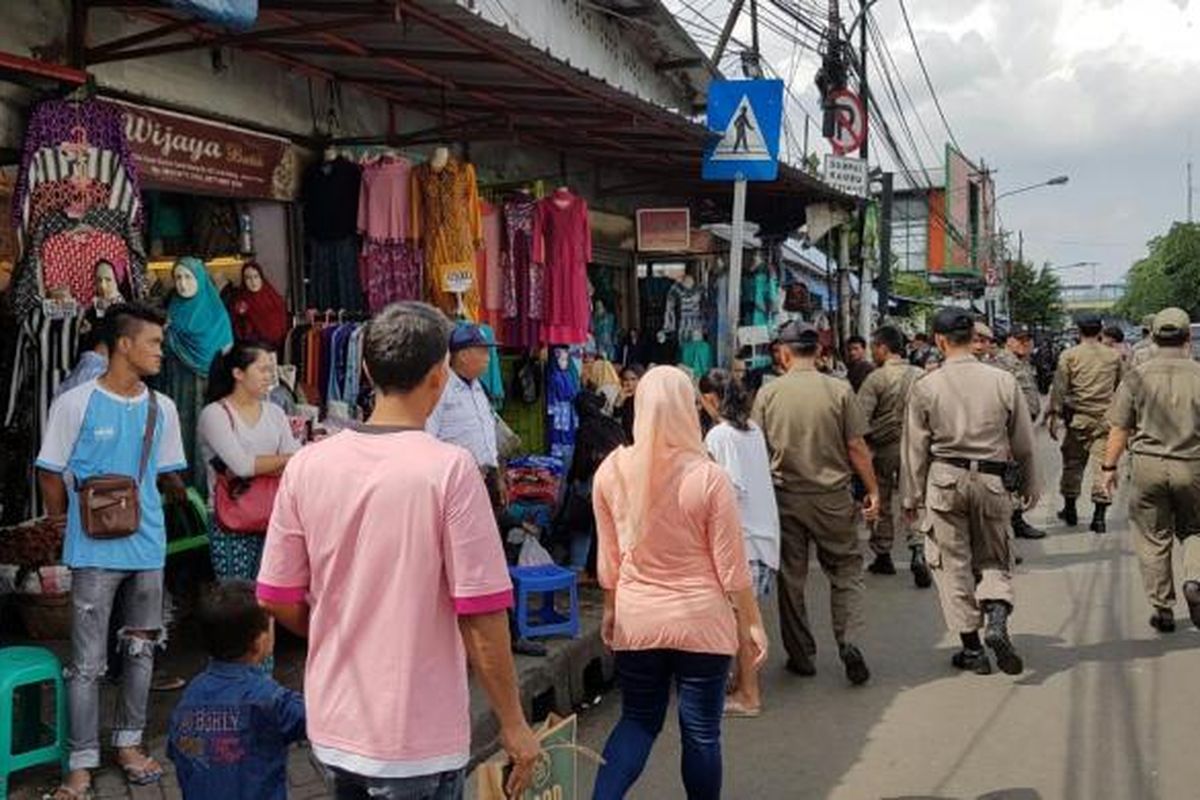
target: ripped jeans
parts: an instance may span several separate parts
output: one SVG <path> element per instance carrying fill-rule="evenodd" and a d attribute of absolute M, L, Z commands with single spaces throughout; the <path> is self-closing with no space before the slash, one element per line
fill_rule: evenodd
<path fill-rule="evenodd" d="M 122 684 L 113 726 L 113 747 L 135 747 L 141 744 L 152 677 L 154 650 L 163 640 L 163 570 L 127 571 L 93 568 L 78 568 L 72 573 L 72 662 L 66 671 L 68 687 L 70 725 L 69 746 L 69 770 L 92 769 L 100 766 L 99 712 L 100 702 L 100 682 L 106 672 L 109 623 L 119 591 L 122 598 L 122 607 L 119 611 L 119 649 L 123 656 Z M 150 639 L 132 636 L 130 631 L 148 631 Z"/>

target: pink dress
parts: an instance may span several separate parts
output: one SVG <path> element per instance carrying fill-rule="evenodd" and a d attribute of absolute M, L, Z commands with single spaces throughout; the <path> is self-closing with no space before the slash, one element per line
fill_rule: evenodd
<path fill-rule="evenodd" d="M 534 260 L 544 265 L 546 289 L 542 326 L 542 343 L 561 344 L 580 344 L 587 341 L 590 324 L 587 266 L 592 257 L 592 246 L 586 201 L 568 191 L 560 189 L 538 203 L 536 232 Z"/>

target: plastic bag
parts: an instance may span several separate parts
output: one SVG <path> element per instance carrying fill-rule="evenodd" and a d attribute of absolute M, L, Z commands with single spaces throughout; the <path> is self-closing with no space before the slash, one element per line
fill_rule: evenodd
<path fill-rule="evenodd" d="M 518 565 L 524 567 L 530 567 L 550 565 L 554 563 L 552 556 L 540 543 L 535 536 L 527 536 L 521 547 L 518 559 Z"/>

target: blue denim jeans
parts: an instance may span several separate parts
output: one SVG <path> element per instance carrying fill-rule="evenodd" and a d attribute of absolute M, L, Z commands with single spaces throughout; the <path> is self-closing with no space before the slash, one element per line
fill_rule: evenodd
<path fill-rule="evenodd" d="M 402 778 L 375 778 L 358 775 L 336 768 L 324 767 L 335 800 L 462 800 L 465 786 L 465 770 L 456 770 L 430 775 Z"/>
<path fill-rule="evenodd" d="M 725 699 L 725 687 L 732 659 L 728 656 L 670 650 L 618 651 L 615 657 L 618 682 L 622 691 L 622 717 L 606 743 L 603 755 L 605 762 L 598 775 L 593 800 L 619 800 L 625 797 L 642 772 L 654 742 L 662 728 L 669 702 L 670 686 L 674 679 L 678 696 L 679 720 L 682 739 L 682 777 L 688 800 L 715 800 L 720 797 L 722 778 L 720 731 Z"/>

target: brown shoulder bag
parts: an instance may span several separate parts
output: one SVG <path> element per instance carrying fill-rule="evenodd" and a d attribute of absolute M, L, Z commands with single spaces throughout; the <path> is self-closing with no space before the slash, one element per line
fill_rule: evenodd
<path fill-rule="evenodd" d="M 158 413 L 158 406 L 154 389 L 147 388 L 149 405 L 144 433 L 137 477 L 109 474 L 95 476 L 82 482 L 78 489 L 82 527 L 85 533 L 95 539 L 121 539 L 132 535 L 140 528 L 140 485 L 146 470 L 153 441 Z"/>

